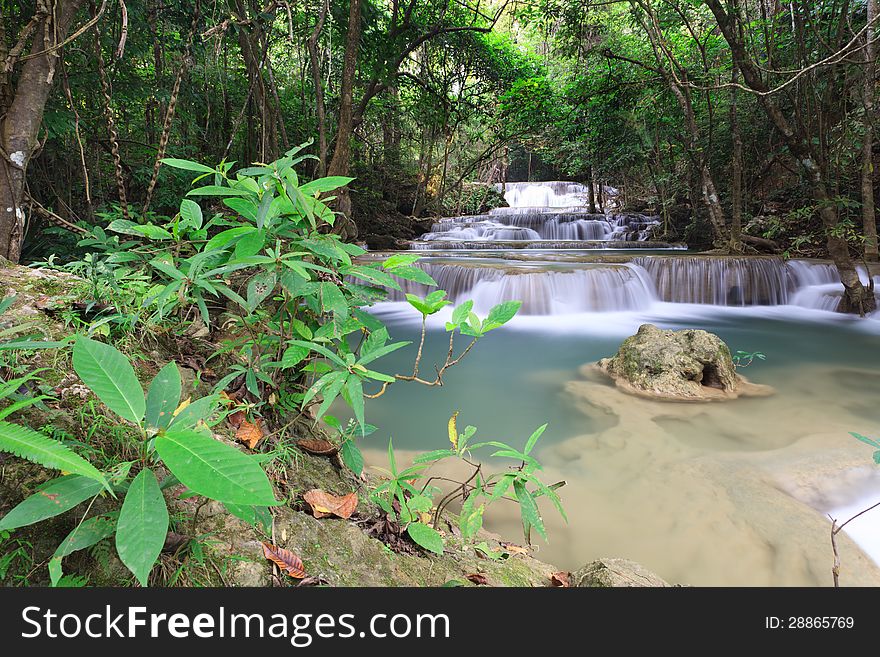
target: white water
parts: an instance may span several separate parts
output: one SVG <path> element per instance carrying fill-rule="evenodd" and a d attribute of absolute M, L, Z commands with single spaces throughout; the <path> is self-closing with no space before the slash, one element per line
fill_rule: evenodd
<path fill-rule="evenodd" d="M 537 242 L 528 248 L 541 248 L 540 241 L 623 241 L 646 241 L 660 218 L 636 213 L 588 212 L 587 188 L 581 184 L 561 181 L 532 183 L 507 183 L 505 194 L 509 207 L 495 208 L 485 215 L 442 218 L 412 246 L 417 249 L 432 248 L 431 242 Z"/>
<path fill-rule="evenodd" d="M 444 377 L 445 387 L 430 394 L 398 386 L 374 403 L 375 421 L 404 448 L 435 449 L 442 446 L 425 427 L 441 427 L 456 408 L 487 437 L 514 441 L 547 419 L 552 423 L 541 455 L 547 478 L 568 480 L 562 496 L 572 522 L 565 526 L 547 509 L 544 517 L 557 539 L 539 556 L 568 569 L 600 556 L 633 557 L 672 581 L 695 584 L 830 585 L 829 514 L 842 522 L 880 499 L 880 474 L 870 463 L 870 450 L 847 435 L 850 430 L 877 436 L 880 388 L 880 312 L 865 320 L 834 313 L 843 291 L 835 267 L 828 262 L 764 257 L 720 257 L 650 253 L 647 249 L 622 256 L 583 251 L 596 245 L 648 246 L 653 217 L 586 213 L 586 188 L 572 183 L 508 184 L 508 207 L 482 216 L 441 219 L 414 247 L 441 253 L 419 263 L 456 304 L 471 298 L 481 316 L 501 301 L 522 300 L 520 314 Z M 733 350 L 764 351 L 768 358 L 745 371 L 753 381 L 773 386 L 778 392 L 771 398 L 702 405 L 658 403 L 631 397 L 577 369 L 611 353 L 645 321 L 666 328 L 701 327 L 719 334 Z M 880 512 L 880 508 L 847 524 L 841 544 L 846 583 L 880 584 L 880 572 L 864 555 L 880 565 Z M 395 291 L 390 301 L 374 307 L 400 339 L 417 337 L 421 319 Z M 446 355 L 444 322 L 452 315 L 450 306 L 428 320 L 429 341 L 423 362 L 441 362 Z M 513 539 L 518 522 L 514 512 L 504 508 L 486 523 Z M 406 348 L 390 356 L 399 372 L 413 365 Z M 403 291 L 424 295 L 428 288 L 402 280 Z M 378 465 L 384 457 L 378 452 L 369 459 Z"/>
<path fill-rule="evenodd" d="M 560 264 L 549 258 L 545 262 L 493 261 L 470 258 L 425 258 L 421 265 L 455 303 L 474 298 L 476 308 L 483 312 L 502 301 L 519 300 L 523 302 L 521 313 L 528 315 L 561 315 L 585 312 L 611 312 L 645 310 L 660 302 L 722 306 L 795 306 L 822 311 L 834 311 L 842 293 L 842 285 L 828 280 L 837 273 L 833 266 L 823 262 L 799 260 L 787 261 L 771 257 L 652 256 L 635 256 L 628 262 L 611 263 L 591 262 Z M 400 281 L 405 292 L 425 295 L 429 291 L 427 287 L 407 281 Z M 390 298 L 403 300 L 403 293 L 396 293 Z M 876 287 L 880 291 L 880 277 L 875 277 Z"/>

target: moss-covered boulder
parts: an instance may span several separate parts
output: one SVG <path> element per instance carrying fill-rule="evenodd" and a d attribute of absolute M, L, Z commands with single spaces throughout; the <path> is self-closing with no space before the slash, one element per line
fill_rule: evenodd
<path fill-rule="evenodd" d="M 653 398 L 681 401 L 710 401 L 736 398 L 741 395 L 764 395 L 772 392 L 768 387 L 751 384 L 736 372 L 729 348 L 717 335 L 698 329 L 663 330 L 651 324 L 643 324 L 637 333 L 624 341 L 615 356 L 599 360 L 597 367 L 611 377 L 619 388 L 630 393 Z"/>

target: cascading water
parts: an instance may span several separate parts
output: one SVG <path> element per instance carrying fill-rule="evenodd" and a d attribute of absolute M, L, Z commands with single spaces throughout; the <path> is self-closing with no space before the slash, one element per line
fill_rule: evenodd
<path fill-rule="evenodd" d="M 563 537 L 541 554 L 568 569 L 605 554 L 627 554 L 676 582 L 718 585 L 828 585 L 827 513 L 845 519 L 874 503 L 880 493 L 880 478 L 866 479 L 871 457 L 846 431 L 870 432 L 880 421 L 876 398 L 880 391 L 877 358 L 880 313 L 865 321 L 833 313 L 843 292 L 836 268 L 829 262 L 763 256 L 735 257 L 663 252 L 649 239 L 654 218 L 620 213 L 597 215 L 586 212 L 584 188 L 565 183 L 508 185 L 509 206 L 477 217 L 442 218 L 415 247 L 431 250 L 418 263 L 456 305 L 472 299 L 475 313 L 484 317 L 498 302 L 521 300 L 519 315 L 444 375 L 444 386 L 428 394 L 397 385 L 370 406 L 374 420 L 395 437 L 395 447 L 437 448 L 431 433 L 412 427 L 445 426 L 452 408 L 489 435 L 515 435 L 547 419 L 552 420 L 540 454 L 549 480 L 569 482 L 562 493 L 571 524 L 548 526 L 552 534 Z M 778 392 L 772 397 L 703 406 L 645 401 L 623 394 L 581 367 L 611 354 L 645 321 L 667 328 L 702 328 L 718 334 L 734 350 L 761 350 L 768 363 L 755 362 L 745 374 Z M 398 338 L 418 343 L 423 363 L 442 363 L 448 356 L 447 322 L 451 306 L 423 321 L 404 300 L 404 291 L 422 296 L 435 289 L 403 279 L 388 303 L 374 307 Z M 880 535 L 863 529 L 877 526 L 880 510 L 870 519 L 867 513 L 844 529 L 880 565 Z M 847 578 L 866 572 L 861 584 L 880 584 L 880 570 L 851 544 L 847 553 Z M 411 345 L 389 355 L 383 371 L 410 372 L 416 347 Z M 494 511 L 489 529 L 510 536 L 520 527 L 518 512 L 500 520 Z M 377 449 L 367 460 L 380 465 L 387 457 Z M 466 337 L 455 341 L 455 355 L 466 349 Z M 430 334 L 421 351 L 421 330 Z"/>
<path fill-rule="evenodd" d="M 787 262 L 775 257 L 730 257 L 653 255 L 639 256 L 613 263 L 574 263 L 570 266 L 549 262 L 541 264 L 506 261 L 425 259 L 420 265 L 456 303 L 469 299 L 474 300 L 476 309 L 484 311 L 503 301 L 518 300 L 523 301 L 522 314 L 549 315 L 596 312 L 645 310 L 659 302 L 733 307 L 794 305 L 819 310 L 835 310 L 842 289 L 834 265 L 827 263 L 792 260 Z M 402 292 L 392 291 L 391 300 L 403 300 L 403 293 L 425 295 L 431 290 L 426 286 L 401 279 Z M 867 275 L 861 270 L 862 278 L 867 282 Z M 876 277 L 876 284 L 880 289 L 880 277 Z"/>
<path fill-rule="evenodd" d="M 488 214 L 443 218 L 434 224 L 431 230 L 410 246 L 417 250 L 504 248 L 603 248 L 601 243 L 618 248 L 617 242 L 647 242 L 651 237 L 653 230 L 660 222 L 658 217 L 634 213 L 597 213 L 588 211 L 588 190 L 583 184 L 559 181 L 534 183 L 507 183 L 504 196 L 510 207 L 492 209 Z M 670 245 L 655 244 L 654 248 L 669 248 Z"/>

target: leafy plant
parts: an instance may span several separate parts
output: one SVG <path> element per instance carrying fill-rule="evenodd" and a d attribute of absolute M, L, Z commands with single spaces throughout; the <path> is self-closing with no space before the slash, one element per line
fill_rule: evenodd
<path fill-rule="evenodd" d="M 170 523 L 162 490 L 180 482 L 192 492 L 234 507 L 265 507 L 277 504 L 271 484 L 256 460 L 213 438 L 206 422 L 217 408 L 217 396 L 181 401 L 181 379 L 176 363 L 168 363 L 154 378 L 145 394 L 128 359 L 113 347 L 80 335 L 73 345 L 73 367 L 84 383 L 112 413 L 135 427 L 142 437 L 138 461 L 126 464 L 110 479 L 64 445 L 28 429 L 0 421 L 0 448 L 35 462 L 70 473 L 50 481 L 0 519 L 0 530 L 10 530 L 29 525 L 72 509 L 80 503 L 105 493 L 122 498 L 120 511 L 82 518 L 72 533 L 62 541 L 50 563 L 50 575 L 54 586 L 62 577 L 61 561 L 68 554 L 91 546 L 115 533 L 115 545 L 120 558 L 141 584 L 146 586 L 151 568 L 159 556 Z M 158 481 L 163 467 L 171 473 Z"/>
<path fill-rule="evenodd" d="M 436 450 L 418 456 L 409 468 L 398 470 L 391 440 L 388 448 L 389 478 L 372 491 L 371 498 L 406 531 L 412 540 L 429 551 L 439 554 L 443 551 L 443 538 L 438 529 L 442 513 L 454 502 L 459 502 L 458 528 L 464 541 L 472 541 L 483 526 L 484 514 L 489 506 L 499 500 L 513 501 L 519 506 L 525 540 L 530 543 L 532 528 L 546 540 L 547 533 L 537 502 L 540 497 L 548 498 L 563 518 L 568 520 L 556 491 L 565 482 L 559 482 L 550 486 L 544 484 L 536 474 L 543 468 L 531 453 L 548 425 L 542 425 L 531 434 L 521 451 L 503 442 L 489 441 L 471 444 L 476 428 L 468 425 L 460 434 L 457 429 L 455 413 L 449 420 L 448 431 L 451 448 Z M 425 470 L 446 459 L 456 459 L 473 468 L 470 475 L 465 481 L 452 481 L 443 477 L 425 476 Z M 485 465 L 476 459 L 474 451 L 494 449 L 488 457 L 510 459 L 516 464 L 505 470 L 484 474 Z M 440 492 L 433 482 L 442 479 L 453 484 L 451 491 L 434 500 Z"/>
<path fill-rule="evenodd" d="M 732 359 L 734 366 L 738 368 L 742 367 L 746 367 L 752 364 L 755 359 L 762 360 L 766 360 L 766 355 L 762 352 L 750 352 L 739 350 L 732 355 Z"/>

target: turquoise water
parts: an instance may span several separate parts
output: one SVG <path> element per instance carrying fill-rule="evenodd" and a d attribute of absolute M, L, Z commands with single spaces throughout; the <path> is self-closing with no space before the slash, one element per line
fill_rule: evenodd
<path fill-rule="evenodd" d="M 453 411 L 459 411 L 458 426 L 475 425 L 480 437 L 521 445 L 537 425 L 550 423 L 537 452 L 546 465 L 546 481 L 567 480 L 561 494 L 570 516 L 567 524 L 545 509 L 551 543 L 542 547 L 538 557 L 572 570 L 593 558 L 610 555 L 634 558 L 672 581 L 698 585 L 829 585 L 829 552 L 825 514 L 880 497 L 880 480 L 871 473 L 871 451 L 846 433 L 880 434 L 880 322 L 791 306 L 732 308 L 659 302 L 642 311 L 521 317 L 484 337 L 460 364 L 446 372 L 442 388 L 400 382 L 367 405 L 367 420 L 380 428 L 363 442 L 369 464 L 382 466 L 389 437 L 402 457 L 447 445 L 446 424 Z M 583 366 L 614 353 L 621 341 L 646 321 L 665 328 L 702 328 L 718 334 L 733 350 L 762 351 L 768 358 L 740 371 L 754 382 L 773 386 L 774 396 L 710 404 L 659 403 L 629 396 L 581 370 Z M 419 323 L 412 310 L 403 303 L 386 303 L 375 307 L 395 340 L 418 340 Z M 441 316 L 430 323 L 420 373 L 427 379 L 445 358 L 448 341 Z M 851 583 L 880 584 L 880 570 L 851 543 L 846 545 Z M 853 522 L 851 536 L 876 558 L 880 557 L 880 513 Z M 516 540 L 519 525 L 512 504 L 487 513 L 487 527 Z M 411 374 L 415 343 L 374 364 L 386 373 Z M 456 353 L 467 344 L 459 337 Z"/>

